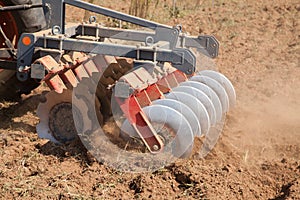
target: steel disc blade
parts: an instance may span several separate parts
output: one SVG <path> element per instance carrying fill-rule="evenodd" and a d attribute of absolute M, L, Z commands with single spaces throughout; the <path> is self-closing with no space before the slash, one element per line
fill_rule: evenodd
<path fill-rule="evenodd" d="M 168 144 L 172 149 L 172 154 L 178 157 L 185 157 L 189 156 L 193 147 L 194 139 L 192 128 L 186 118 L 179 112 L 169 107 L 161 105 L 152 105 L 143 108 L 143 111 L 149 120 L 153 124 L 159 124 L 162 126 L 166 126 L 172 129 L 175 134 L 175 136 L 171 143 L 172 144 Z M 126 119 L 120 129 L 127 134 L 132 137 L 139 137 L 135 130 Z M 156 128 L 157 129 L 157 125 Z"/>
<path fill-rule="evenodd" d="M 222 106 L 219 97 L 217 95 L 211 88 L 204 84 L 199 82 L 193 81 L 186 81 L 181 83 L 180 82 L 180 86 L 189 86 L 197 89 L 202 91 L 203 92 L 209 97 L 213 104 L 216 112 L 216 118 L 217 122 L 220 122 L 222 119 Z"/>
<path fill-rule="evenodd" d="M 83 98 L 79 98 L 75 96 L 73 96 L 73 106 L 74 106 L 78 109 L 73 109 L 73 116 L 75 120 L 75 126 L 79 135 L 80 135 L 92 129 L 93 125 L 93 123 L 89 116 L 89 106 L 90 102 Z M 96 123 L 96 121 L 93 122 Z"/>
<path fill-rule="evenodd" d="M 218 96 L 221 102 L 223 113 L 224 113 L 228 112 L 229 108 L 229 99 L 226 91 L 222 85 L 220 83 L 213 79 L 209 77 L 201 75 L 197 75 L 190 78 L 191 81 L 195 81 L 200 82 L 208 86 L 213 89 Z"/>
<path fill-rule="evenodd" d="M 168 99 L 172 99 L 177 100 L 183 103 L 189 107 L 194 113 L 196 115 L 199 122 L 200 123 L 201 131 L 197 136 L 199 136 L 202 134 L 207 134 L 210 128 L 210 121 L 208 113 L 204 105 L 195 97 L 189 94 L 182 92 L 175 92 L 175 91 L 166 95 L 167 100 Z"/>
<path fill-rule="evenodd" d="M 89 131 L 91 131 L 95 129 L 100 127 L 95 108 L 96 104 L 96 98 L 94 92 L 96 89 L 96 85 L 92 78 L 83 78 L 76 88 L 74 88 L 72 97 L 73 107 L 73 116 L 75 120 L 75 125 L 79 135 L 81 135 Z"/>
<path fill-rule="evenodd" d="M 143 109 L 144 112 L 149 119 L 151 123 L 157 123 L 161 124 L 162 123 L 166 125 L 173 130 L 176 135 L 171 145 L 172 149 L 172 154 L 176 156 L 177 157 L 186 157 L 190 154 L 193 147 L 194 139 L 193 133 L 190 125 L 186 118 L 180 113 L 177 111 L 169 107 L 160 105 L 152 105 L 144 108 Z"/>
<path fill-rule="evenodd" d="M 120 128 L 121 130 L 121 134 L 122 138 L 124 136 L 128 136 L 134 138 L 138 138 L 139 136 L 137 132 L 135 130 L 131 125 L 128 120 L 127 118 L 122 124 Z"/>
<path fill-rule="evenodd" d="M 36 128 L 38 134 L 40 138 L 48 139 L 49 140 L 55 143 L 60 143 L 53 135 L 52 131 L 50 130 L 49 123 L 49 119 L 50 113 L 54 106 L 58 105 L 62 103 L 71 103 L 72 101 L 72 91 L 70 90 L 64 90 L 63 93 L 58 93 L 54 91 L 51 91 L 45 95 L 46 101 L 47 102 L 41 103 L 40 103 L 37 109 L 37 116 L 39 117 L 40 121 Z"/>
<path fill-rule="evenodd" d="M 209 97 L 203 92 L 202 91 L 192 87 L 186 86 L 181 86 L 173 88 L 173 91 L 183 92 L 189 94 L 190 94 L 198 99 L 205 107 L 209 115 L 210 119 L 211 125 L 215 125 L 216 123 L 216 112 L 213 104 Z"/>
<path fill-rule="evenodd" d="M 223 86 L 227 93 L 229 100 L 230 107 L 233 108 L 236 103 L 236 93 L 234 88 L 230 80 L 224 75 L 218 72 L 210 70 L 203 70 L 205 71 L 201 71 L 197 74 L 207 76 L 211 78 L 212 78 L 217 81 Z"/>
<path fill-rule="evenodd" d="M 160 99 L 152 102 L 152 105 L 161 105 L 166 106 L 172 108 L 177 111 L 181 113 L 188 121 L 192 129 L 194 137 L 195 136 L 199 133 L 199 132 L 201 129 L 199 122 L 197 119 L 197 117 L 191 109 L 186 105 L 179 101 L 171 99 Z"/>
<path fill-rule="evenodd" d="M 39 138 L 47 139 L 54 143 L 59 144 L 61 143 L 55 139 L 51 133 L 48 123 L 43 121 L 38 124 L 37 123 L 36 130 L 38 134 Z"/>

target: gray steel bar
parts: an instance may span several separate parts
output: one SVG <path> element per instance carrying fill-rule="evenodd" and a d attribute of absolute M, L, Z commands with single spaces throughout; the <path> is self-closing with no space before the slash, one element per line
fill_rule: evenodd
<path fill-rule="evenodd" d="M 155 37 L 155 32 L 147 31 L 128 30 L 122 29 L 122 30 L 114 28 L 99 27 L 95 27 L 95 25 L 90 25 L 87 24 L 83 25 L 78 25 L 77 33 L 79 36 L 82 32 L 82 28 L 84 28 L 84 35 L 99 37 L 117 39 L 133 41 L 144 42 L 148 36 Z M 214 58 L 218 55 L 219 44 L 214 36 L 188 36 L 181 34 L 177 43 L 177 47 L 188 48 L 196 48 L 200 52 L 209 57 Z M 99 29 L 98 35 L 96 35 L 96 29 Z M 185 44 L 181 47 L 182 42 Z"/>
<path fill-rule="evenodd" d="M 96 5 L 79 0 L 63 0 L 64 3 L 93 12 L 100 14 L 117 19 L 135 24 L 140 26 L 147 27 L 154 30 L 159 27 L 170 28 L 170 29 L 173 27 L 162 24 L 147 20 L 137 17 L 126 14 L 116 11 L 106 8 Z"/>
<path fill-rule="evenodd" d="M 147 60 L 163 62 L 168 62 L 172 63 L 174 67 L 178 69 L 187 74 L 191 74 L 195 71 L 196 61 L 194 54 L 190 50 L 186 49 L 173 49 L 175 50 L 160 49 L 146 48 L 148 47 L 139 48 L 135 46 L 115 44 L 103 43 L 88 41 L 76 40 L 67 38 L 63 40 L 63 49 L 66 50 L 85 52 L 95 54 L 101 54 L 114 56 L 118 56 L 143 60 Z"/>
<path fill-rule="evenodd" d="M 0 12 L 9 11 L 25 10 L 33 8 L 43 7 L 43 6 L 42 2 L 41 4 L 28 4 L 20 5 L 10 6 L 0 7 Z"/>
<path fill-rule="evenodd" d="M 63 49 L 66 50 L 76 51 L 89 53 L 96 54 L 103 54 L 107 55 L 124 57 L 133 58 L 138 58 L 138 56 L 140 60 L 154 60 L 154 50 L 150 48 L 142 47 L 144 48 L 139 48 L 135 46 L 106 43 L 102 43 L 90 41 L 77 40 L 68 38 L 63 39 Z M 170 50 L 161 49 L 157 49 L 157 58 L 156 56 L 157 61 L 179 63 L 183 64 L 183 60 L 180 54 L 176 55 L 175 53 Z"/>
<path fill-rule="evenodd" d="M 99 26 L 99 27 L 95 27 L 95 25 L 83 24 L 85 25 L 79 25 L 77 30 L 77 34 L 80 35 L 83 27 L 84 27 L 84 35 L 92 36 L 96 36 L 106 38 L 117 39 L 134 41 L 143 42 L 145 42 L 147 37 L 149 36 L 153 37 L 155 36 L 155 32 L 147 31 L 140 31 L 127 29 L 123 29 L 111 28 L 103 27 Z M 96 35 L 96 29 L 98 28 L 99 29 L 99 33 L 100 34 Z"/>
<path fill-rule="evenodd" d="M 195 69 L 196 61 L 194 55 L 188 49 L 180 48 L 174 49 L 172 50 L 159 48 L 147 47 L 139 47 L 131 45 L 124 45 L 100 42 L 80 40 L 69 38 L 60 38 L 50 37 L 46 38 L 46 46 L 44 46 L 44 37 L 39 37 L 35 44 L 35 48 L 41 47 L 45 49 L 54 49 L 74 51 L 84 52 L 94 54 L 100 54 L 133 58 L 140 60 L 148 60 L 162 62 L 171 62 L 174 67 L 182 71 L 187 74 L 193 73 Z M 27 57 L 24 53 L 23 59 L 24 62 Z"/>

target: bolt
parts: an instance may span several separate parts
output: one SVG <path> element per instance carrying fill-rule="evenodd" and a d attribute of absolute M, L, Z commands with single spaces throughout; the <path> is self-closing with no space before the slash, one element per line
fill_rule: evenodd
<path fill-rule="evenodd" d="M 153 149 L 156 151 L 160 150 L 159 149 L 158 145 L 153 145 Z"/>
<path fill-rule="evenodd" d="M 25 67 L 24 66 L 20 66 L 18 70 L 19 72 L 23 72 L 23 71 Z"/>

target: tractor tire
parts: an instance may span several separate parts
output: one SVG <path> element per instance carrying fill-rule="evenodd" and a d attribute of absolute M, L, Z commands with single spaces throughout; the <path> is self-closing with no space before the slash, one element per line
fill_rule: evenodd
<path fill-rule="evenodd" d="M 31 33 L 39 31 L 43 29 L 47 26 L 46 20 L 44 16 L 44 12 L 42 7 L 40 8 L 34 8 L 27 10 L 16 11 L 6 12 L 2 14 L 0 19 L 1 25 L 8 38 L 12 41 L 13 45 L 17 48 L 17 43 L 20 36 L 23 32 Z M 14 71 L 2 70 L 0 68 L 0 100 L 16 100 L 23 94 L 28 94 L 35 88 L 39 86 L 39 83 L 31 79 L 24 82 L 19 81 L 16 76 Z M 34 4 L 41 3 L 43 0 L 0 0 L 0 6 L 10 6 L 26 4 Z M 4 39 L 0 34 L 0 48 L 5 48 Z M 14 60 L 11 57 L 2 58 L 0 59 L 9 60 Z"/>

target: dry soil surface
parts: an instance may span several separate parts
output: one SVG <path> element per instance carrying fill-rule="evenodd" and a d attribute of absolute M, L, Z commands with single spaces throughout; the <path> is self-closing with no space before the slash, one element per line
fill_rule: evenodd
<path fill-rule="evenodd" d="M 172 25 L 182 23 L 184 30 L 194 34 L 214 34 L 221 43 L 220 55 L 216 61 L 216 65 L 234 84 L 237 94 L 237 104 L 234 110 L 229 111 L 222 135 L 213 151 L 204 159 L 180 160 L 174 164 L 152 173 L 143 173 L 139 174 L 118 172 L 96 161 L 88 155 L 80 144 L 74 144 L 67 146 L 60 146 L 38 138 L 35 129 L 38 119 L 35 112 L 39 101 L 40 93 L 44 88 L 40 88 L 16 103 L 2 102 L 0 108 L 0 198 L 5 199 L 132 199 L 280 199 L 300 199 L 300 62 L 300 3 L 294 0 L 276 1 L 249 0 L 239 1 L 213 1 L 206 5 L 200 1 L 199 7 L 192 12 L 185 12 L 177 18 L 172 18 L 167 22 Z M 128 1 L 122 1 L 119 5 L 109 4 L 112 8 L 128 12 Z"/>

